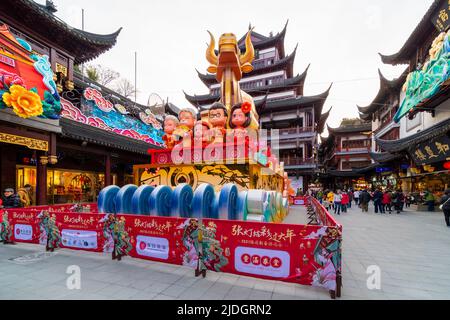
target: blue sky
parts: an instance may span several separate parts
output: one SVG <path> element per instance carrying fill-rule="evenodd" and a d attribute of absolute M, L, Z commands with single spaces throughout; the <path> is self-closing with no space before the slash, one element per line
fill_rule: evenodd
<path fill-rule="evenodd" d="M 290 53 L 299 43 L 294 68 L 294 73 L 301 73 L 311 63 L 303 94 L 310 95 L 321 93 L 333 82 L 333 87 L 325 104 L 323 112 L 334 106 L 327 124 L 336 128 L 343 117 L 354 117 L 358 115 L 356 105 L 368 105 L 374 98 L 379 88 L 378 67 L 388 79 L 399 76 L 406 66 L 383 65 L 378 53 L 391 54 L 398 51 L 417 25 L 431 4 L 433 0 L 352 0 L 294 1 L 280 0 L 276 1 L 260 0 L 251 1 L 179 0 L 150 1 L 136 0 L 84 0 L 70 1 L 54 0 L 59 12 L 55 14 L 74 27 L 81 28 L 81 8 L 85 9 L 85 31 L 103 34 L 113 32 L 123 26 L 116 46 L 92 62 L 101 64 L 120 72 L 122 76 L 134 81 L 134 52 L 138 51 L 138 101 L 145 104 L 150 94 L 154 92 L 181 107 L 190 105 L 185 99 L 182 90 L 190 94 L 206 94 L 207 89 L 197 76 L 195 68 L 204 73 L 208 65 L 204 55 L 209 36 L 205 30 L 209 30 L 218 38 L 223 32 L 233 32 L 239 37 L 245 33 L 250 21 L 257 32 L 268 35 L 270 31 L 276 33 L 282 30 L 285 22 L 289 19 L 285 43 L 286 53 Z"/>

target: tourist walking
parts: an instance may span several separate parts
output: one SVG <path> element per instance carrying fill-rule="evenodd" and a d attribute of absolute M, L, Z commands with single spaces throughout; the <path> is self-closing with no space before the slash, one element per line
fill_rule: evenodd
<path fill-rule="evenodd" d="M 321 190 L 319 190 L 316 195 L 316 197 L 321 204 L 323 203 L 323 191 Z"/>
<path fill-rule="evenodd" d="M 435 206 L 435 198 L 433 194 L 433 193 L 428 190 L 427 189 L 425 196 L 425 203 L 426 203 L 428 207 L 428 211 L 433 212 L 434 212 Z"/>
<path fill-rule="evenodd" d="M 347 192 L 349 199 L 348 208 L 351 208 L 352 203 L 353 199 L 353 192 L 354 191 L 350 190 Z"/>
<path fill-rule="evenodd" d="M 392 198 L 391 194 L 389 190 L 386 190 L 383 195 L 382 202 L 383 207 L 385 212 L 388 211 L 390 215 L 392 212 L 392 206 L 391 201 L 392 203 Z"/>
<path fill-rule="evenodd" d="M 6 188 L 4 191 L 2 198 L 2 207 L 6 209 L 11 208 L 16 208 L 20 207 L 20 199 L 18 195 L 16 193 L 15 195 L 14 189 L 10 188 Z"/>
<path fill-rule="evenodd" d="M 362 212 L 368 212 L 368 205 L 371 199 L 371 197 L 367 190 L 366 189 L 362 191 L 359 196 L 359 203 L 362 210 Z"/>
<path fill-rule="evenodd" d="M 347 212 L 347 210 L 349 203 L 349 196 L 347 192 L 343 192 L 342 194 L 342 198 L 341 203 L 342 212 Z"/>
<path fill-rule="evenodd" d="M 331 204 L 331 208 L 334 208 L 334 195 L 333 191 L 332 192 L 331 189 L 327 195 L 327 201 Z"/>
<path fill-rule="evenodd" d="M 405 204 L 406 208 L 410 208 L 411 204 L 413 200 L 413 198 L 411 194 L 409 193 L 408 192 L 405 198 Z"/>
<path fill-rule="evenodd" d="M 342 202 L 342 195 L 340 190 L 338 190 L 334 195 L 334 200 L 333 198 L 334 206 L 334 213 L 340 215 L 341 208 Z"/>
<path fill-rule="evenodd" d="M 381 212 L 379 213 L 381 214 L 385 213 L 384 211 L 384 207 L 382 203 L 383 194 L 381 190 L 380 189 L 376 189 L 373 196 L 373 200 L 375 209 L 375 213 Z"/>
<path fill-rule="evenodd" d="M 404 201 L 404 197 L 403 193 L 401 189 L 399 189 L 395 192 L 394 197 L 394 204 L 395 210 L 397 211 L 397 215 L 398 213 L 399 215 L 402 210 L 403 203 Z"/>
<path fill-rule="evenodd" d="M 446 189 L 443 196 L 441 199 L 440 204 L 442 205 L 442 209 L 444 214 L 445 220 L 447 227 L 450 227 L 450 189 Z"/>
<path fill-rule="evenodd" d="M 358 190 L 356 190 L 353 195 L 355 203 L 355 205 L 359 206 L 360 191 Z"/>

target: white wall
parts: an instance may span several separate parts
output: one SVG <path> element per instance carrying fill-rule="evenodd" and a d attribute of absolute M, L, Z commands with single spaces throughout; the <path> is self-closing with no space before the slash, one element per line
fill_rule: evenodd
<path fill-rule="evenodd" d="M 435 109 L 435 114 L 434 118 L 430 112 L 418 112 L 413 120 L 409 120 L 407 116 L 403 117 L 400 122 L 400 139 L 404 138 L 417 133 L 435 125 L 450 118 L 450 99 L 448 99 L 437 107 Z"/>

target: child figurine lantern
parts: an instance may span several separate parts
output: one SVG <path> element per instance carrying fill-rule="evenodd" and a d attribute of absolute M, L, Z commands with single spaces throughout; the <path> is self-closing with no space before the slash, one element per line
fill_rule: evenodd
<path fill-rule="evenodd" d="M 193 131 L 194 141 L 194 146 L 202 146 L 209 143 L 211 141 L 210 136 L 210 132 L 211 126 L 208 122 L 199 120 L 195 123 Z"/>
<path fill-rule="evenodd" d="M 177 140 L 177 138 L 174 132 L 179 124 L 179 120 L 174 116 L 170 115 L 167 115 L 164 120 L 164 129 L 165 135 L 164 133 L 163 140 L 165 141 L 166 145 L 167 148 L 172 149 L 174 146 Z"/>
<path fill-rule="evenodd" d="M 192 109 L 186 108 L 180 111 L 178 116 L 179 124 L 175 130 L 174 130 L 173 134 L 177 136 L 178 140 L 183 139 L 183 147 L 191 147 L 192 133 L 196 117 L 195 113 Z"/>
<path fill-rule="evenodd" d="M 244 103 L 237 104 L 232 107 L 230 112 L 231 116 L 230 116 L 228 125 L 233 130 L 235 138 L 239 138 L 247 136 L 248 132 L 247 129 L 251 122 L 251 111 L 252 105 L 248 102 L 242 102 Z"/>
<path fill-rule="evenodd" d="M 226 132 L 225 128 L 227 123 L 228 113 L 226 107 L 221 102 L 216 102 L 210 107 L 209 111 L 208 120 L 212 127 L 209 134 L 213 142 L 218 143 L 223 143 Z"/>

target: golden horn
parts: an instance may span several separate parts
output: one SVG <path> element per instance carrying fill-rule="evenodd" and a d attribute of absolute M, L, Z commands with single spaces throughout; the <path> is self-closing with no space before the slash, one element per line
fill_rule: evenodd
<path fill-rule="evenodd" d="M 253 61 L 254 57 L 254 48 L 251 39 L 251 33 L 253 29 L 253 28 L 249 30 L 246 37 L 245 42 L 246 49 L 245 54 L 241 55 L 239 59 L 240 59 L 240 64 L 243 65 L 247 63 L 251 63 Z"/>
<path fill-rule="evenodd" d="M 215 41 L 214 36 L 210 33 L 212 32 L 207 31 L 210 35 L 211 41 L 210 39 L 210 43 L 206 51 L 206 57 L 207 61 L 211 63 L 213 65 L 217 65 L 218 63 L 218 58 L 214 50 L 215 50 Z"/>

